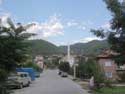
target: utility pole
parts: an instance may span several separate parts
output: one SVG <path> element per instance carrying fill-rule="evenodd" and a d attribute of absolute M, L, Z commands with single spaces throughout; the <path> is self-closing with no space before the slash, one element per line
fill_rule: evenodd
<path fill-rule="evenodd" d="M 73 67 L 74 73 L 73 80 L 76 80 L 76 68 L 78 65 L 79 64 L 74 64 Z"/>
<path fill-rule="evenodd" d="M 73 71 L 74 69 L 74 75 L 73 80 L 76 80 L 76 65 L 74 63 L 73 69 L 74 67 Z"/>

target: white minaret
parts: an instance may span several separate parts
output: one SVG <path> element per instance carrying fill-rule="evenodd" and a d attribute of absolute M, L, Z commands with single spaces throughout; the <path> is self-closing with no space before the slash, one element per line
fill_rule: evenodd
<path fill-rule="evenodd" d="M 68 43 L 67 53 L 67 57 L 69 64 L 70 62 L 70 58 L 71 60 L 70 55 L 70 44 Z"/>

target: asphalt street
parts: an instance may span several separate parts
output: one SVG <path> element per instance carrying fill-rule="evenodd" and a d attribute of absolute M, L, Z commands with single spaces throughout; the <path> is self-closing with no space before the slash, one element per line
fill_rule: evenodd
<path fill-rule="evenodd" d="M 56 70 L 45 70 L 41 75 L 41 77 L 37 79 L 35 79 L 37 80 L 33 82 L 30 87 L 28 87 L 21 89 L 14 90 L 14 94 L 89 94 L 85 91 L 87 90 L 82 89 L 79 85 L 71 80 L 72 79 L 67 78 L 63 78 L 59 76 L 57 72 L 59 71 Z"/>

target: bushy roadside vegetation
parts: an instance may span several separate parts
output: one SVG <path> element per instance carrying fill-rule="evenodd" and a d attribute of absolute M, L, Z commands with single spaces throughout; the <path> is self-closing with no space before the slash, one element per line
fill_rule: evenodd
<path fill-rule="evenodd" d="M 28 54 L 27 53 L 29 44 L 25 41 L 33 34 L 26 33 L 25 31 L 31 26 L 33 25 L 31 24 L 30 24 L 23 26 L 23 25 L 19 23 L 15 25 L 9 18 L 7 20 L 6 18 L 9 27 L 4 26 L 2 22 L 0 24 L 0 94 L 7 94 L 6 89 L 6 81 L 7 77 L 11 71 L 12 72 L 16 70 L 15 69 L 22 63 L 25 62 L 28 56 Z"/>
<path fill-rule="evenodd" d="M 97 90 L 92 93 L 94 94 L 125 94 L 125 87 L 114 87 L 110 88 L 106 87 L 102 87 L 104 88 L 98 89 Z"/>
<path fill-rule="evenodd" d="M 110 86 L 110 81 L 106 80 L 105 77 L 104 73 L 100 66 L 95 60 L 96 59 L 89 59 L 86 61 L 83 60 L 82 62 L 78 62 L 78 65 L 76 69 L 76 74 L 77 78 L 79 78 L 83 80 L 88 80 L 88 82 L 93 75 L 94 79 L 94 83 L 95 83 L 94 89 L 98 89 L 104 87 L 102 86 L 106 86 L 110 87 L 111 85 Z M 70 74 L 73 75 L 73 70 L 74 72 L 73 68 L 70 68 Z"/>
<path fill-rule="evenodd" d="M 36 71 L 38 72 L 42 72 L 43 69 L 39 68 L 41 67 L 36 64 L 37 63 L 31 62 L 27 62 L 23 65 L 24 69 L 25 67 L 28 68 L 32 68 Z"/>

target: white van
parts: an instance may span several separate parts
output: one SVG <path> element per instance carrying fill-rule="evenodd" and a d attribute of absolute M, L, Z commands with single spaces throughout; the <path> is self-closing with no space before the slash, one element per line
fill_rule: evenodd
<path fill-rule="evenodd" d="M 29 86 L 31 82 L 31 79 L 28 73 L 26 72 L 17 72 L 17 73 L 20 77 L 19 81 L 21 82 L 23 86 Z"/>
<path fill-rule="evenodd" d="M 8 82 L 7 80 L 8 86 L 8 87 L 13 88 L 13 87 L 17 87 L 21 89 L 22 88 L 25 86 L 29 86 L 31 82 L 31 79 L 28 73 L 26 72 L 18 72 L 15 74 L 11 74 L 8 78 Z"/>

